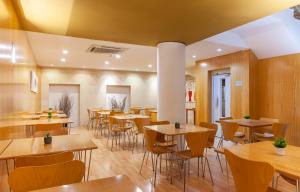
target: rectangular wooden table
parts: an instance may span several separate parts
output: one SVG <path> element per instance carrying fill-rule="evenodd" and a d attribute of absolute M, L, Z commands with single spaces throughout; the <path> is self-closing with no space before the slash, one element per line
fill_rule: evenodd
<path fill-rule="evenodd" d="M 49 119 L 33 120 L 24 120 L 6 121 L 1 121 L 0 124 L 0 128 L 3 127 L 21 126 L 31 126 L 39 124 L 66 124 L 75 123 L 69 118 L 61 118 L 59 119 L 53 119 L 47 120 Z"/>
<path fill-rule="evenodd" d="M 142 192 L 142 190 L 138 187 L 125 175 L 118 175 L 118 176 L 100 179 L 90 181 L 83 183 L 78 183 L 66 185 L 50 188 L 33 191 L 36 192 L 95 192 L 99 191 L 108 192 Z"/>
<path fill-rule="evenodd" d="M 292 146 L 293 145 L 288 145 L 286 149 L 285 155 L 281 156 L 275 154 L 275 148 L 272 143 L 271 141 L 263 141 L 265 142 L 260 142 L 248 144 L 240 145 L 236 145 L 226 148 L 229 150 L 240 157 L 250 160 L 267 162 L 271 164 L 275 169 L 278 172 L 280 172 L 290 176 L 298 180 L 299 182 L 300 178 L 300 147 Z"/>
<path fill-rule="evenodd" d="M 223 120 L 226 122 L 234 122 L 238 124 L 240 126 L 248 128 L 249 132 L 249 142 L 253 143 L 253 135 L 255 128 L 261 127 L 272 126 L 273 124 L 273 122 L 271 121 L 262 120 L 246 119 L 231 119 L 229 120 Z"/>
<path fill-rule="evenodd" d="M 150 129 L 163 134 L 166 135 L 171 136 L 182 135 L 193 132 L 203 132 L 212 131 L 211 129 L 205 128 L 196 125 L 184 124 L 186 125 L 181 125 L 179 129 L 175 128 L 175 125 L 173 124 L 170 124 L 166 125 L 159 125 L 145 126 L 145 128 Z"/>
<path fill-rule="evenodd" d="M 90 139 L 88 135 L 73 134 L 75 135 L 72 135 L 53 136 L 52 140 L 52 144 L 46 145 L 44 143 L 43 137 L 30 138 L 20 139 L 14 139 L 6 149 L 2 153 L 0 156 L 0 160 L 6 160 L 14 159 L 21 156 L 39 155 L 43 155 L 56 153 L 63 152 L 69 152 L 67 151 L 75 152 L 77 151 L 84 152 L 84 161 L 86 164 L 86 152 L 90 150 L 90 155 L 89 159 L 88 168 L 87 179 L 89 175 L 89 173 L 91 160 L 92 150 L 98 148 Z"/>
<path fill-rule="evenodd" d="M 111 117 L 115 118 L 117 120 L 133 120 L 137 118 L 149 118 L 149 116 L 141 115 L 116 115 Z"/>

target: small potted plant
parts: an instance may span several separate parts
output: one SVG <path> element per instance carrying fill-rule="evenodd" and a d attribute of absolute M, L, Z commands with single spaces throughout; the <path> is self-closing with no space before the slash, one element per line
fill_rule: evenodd
<path fill-rule="evenodd" d="M 245 114 L 244 119 L 249 120 L 251 119 L 251 116 L 250 115 L 246 115 Z"/>
<path fill-rule="evenodd" d="M 175 122 L 175 128 L 179 129 L 180 127 L 180 123 L 179 122 Z"/>
<path fill-rule="evenodd" d="M 273 144 L 275 147 L 275 151 L 277 155 L 285 155 L 285 149 L 287 145 L 287 143 L 285 139 L 283 138 L 277 138 Z"/>
<path fill-rule="evenodd" d="M 48 113 L 48 119 L 51 119 L 52 117 L 52 112 L 50 110 Z"/>
<path fill-rule="evenodd" d="M 44 137 L 44 144 L 51 144 L 52 142 L 52 135 L 51 137 L 50 133 L 47 133 Z"/>

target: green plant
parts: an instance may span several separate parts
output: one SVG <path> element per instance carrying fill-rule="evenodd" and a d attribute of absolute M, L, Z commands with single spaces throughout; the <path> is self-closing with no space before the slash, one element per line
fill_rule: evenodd
<path fill-rule="evenodd" d="M 52 112 L 50 110 L 48 113 L 48 118 L 52 118 Z"/>
<path fill-rule="evenodd" d="M 283 138 L 277 138 L 273 144 L 275 147 L 280 148 L 285 148 L 287 145 L 287 143 L 285 139 Z"/>
<path fill-rule="evenodd" d="M 47 133 L 44 137 L 44 138 L 48 138 L 51 137 L 50 133 Z"/>
<path fill-rule="evenodd" d="M 250 115 L 246 115 L 245 114 L 244 119 L 251 119 Z"/>

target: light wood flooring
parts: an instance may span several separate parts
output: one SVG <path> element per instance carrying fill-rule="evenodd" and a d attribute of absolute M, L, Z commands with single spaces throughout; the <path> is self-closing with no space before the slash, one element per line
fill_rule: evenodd
<path fill-rule="evenodd" d="M 155 191 L 160 192 L 171 192 L 183 191 L 183 180 L 178 178 L 173 179 L 173 184 L 170 184 L 170 182 L 167 178 L 165 170 L 165 162 L 162 163 L 162 172 L 157 175 L 157 184 L 154 189 L 151 183 L 151 179 L 153 177 L 150 157 L 147 164 L 143 169 L 142 174 L 139 173 L 139 171 L 143 156 L 143 151 L 141 142 L 140 140 L 139 147 L 132 153 L 130 149 L 124 150 L 121 148 L 118 149 L 114 148 L 113 153 L 110 149 L 110 142 L 108 147 L 106 144 L 107 138 L 103 136 L 96 136 L 90 131 L 83 128 L 79 129 L 73 129 L 71 133 L 88 134 L 98 147 L 98 149 L 93 151 L 90 176 L 90 180 L 124 174 L 129 176 L 129 178 L 145 192 Z M 206 169 L 205 177 L 197 177 L 197 159 L 191 161 L 190 170 L 190 174 L 187 178 L 187 192 L 213 192 L 211 191 L 219 192 L 234 191 L 233 180 L 231 174 L 228 181 L 226 173 L 222 174 L 220 167 L 216 158 L 216 154 L 212 150 L 208 152 L 208 157 L 211 167 L 214 182 L 213 186 L 210 180 L 208 169 Z M 0 192 L 9 192 L 7 181 L 6 169 L 3 162 L 0 163 Z M 295 191 L 295 188 L 279 178 L 279 185 L 278 189 L 284 192 L 291 192 Z M 225 170 L 225 163 L 224 158 L 222 158 L 223 167 Z"/>

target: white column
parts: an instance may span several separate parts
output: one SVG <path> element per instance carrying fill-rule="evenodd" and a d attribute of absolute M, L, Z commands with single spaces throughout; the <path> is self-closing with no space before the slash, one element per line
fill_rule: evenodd
<path fill-rule="evenodd" d="M 185 45 L 181 43 L 175 42 L 164 42 L 157 45 L 157 59 L 158 81 L 158 120 L 168 120 L 172 123 L 176 122 L 185 123 Z"/>

